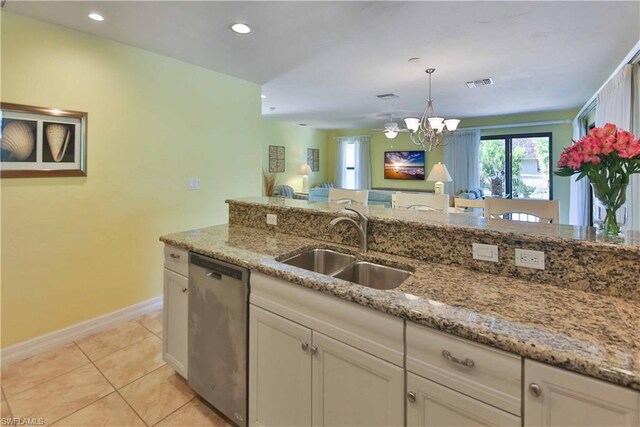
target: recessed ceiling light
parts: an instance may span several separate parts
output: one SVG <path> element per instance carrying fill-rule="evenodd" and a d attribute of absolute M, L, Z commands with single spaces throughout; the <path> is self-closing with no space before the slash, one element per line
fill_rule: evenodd
<path fill-rule="evenodd" d="M 408 62 L 412 63 L 416 63 L 420 61 L 420 58 L 418 57 L 413 57 L 408 59 Z"/>
<path fill-rule="evenodd" d="M 276 107 L 274 106 L 272 106 L 268 108 L 272 111 L 275 111 L 276 109 Z"/>
<path fill-rule="evenodd" d="M 95 13 L 91 13 L 87 16 L 91 19 L 95 21 L 101 22 L 104 21 L 104 17 L 103 16 L 99 14 L 94 12 Z"/>
<path fill-rule="evenodd" d="M 248 34 L 251 32 L 251 28 L 246 24 L 242 23 L 236 23 L 231 26 L 231 30 L 239 34 Z"/>

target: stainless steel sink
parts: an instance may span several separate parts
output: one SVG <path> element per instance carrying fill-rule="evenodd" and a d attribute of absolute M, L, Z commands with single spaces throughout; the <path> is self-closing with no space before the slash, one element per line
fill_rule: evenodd
<path fill-rule="evenodd" d="M 328 275 L 334 274 L 355 261 L 356 257 L 327 249 L 309 249 L 300 253 L 285 260 L 281 261 L 282 263 L 308 270 Z"/>
<path fill-rule="evenodd" d="M 401 285 L 411 274 L 411 272 L 404 270 L 385 266 L 368 262 L 360 261 L 353 263 L 334 275 L 334 277 L 372 288 L 385 290 L 390 289 L 394 289 Z"/>

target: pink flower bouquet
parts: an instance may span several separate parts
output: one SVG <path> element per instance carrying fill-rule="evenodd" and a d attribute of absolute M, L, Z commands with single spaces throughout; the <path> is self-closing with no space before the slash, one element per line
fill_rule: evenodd
<path fill-rule="evenodd" d="M 626 203 L 626 190 L 631 175 L 640 172 L 640 141 L 630 132 L 617 128 L 614 124 L 607 123 L 604 127 L 591 129 L 587 136 L 564 149 L 557 164 L 558 168 L 554 173 L 559 176 L 570 176 L 578 173 L 577 179 L 588 177 L 592 185 L 595 197 L 602 203 L 606 211 L 605 217 L 601 226 L 603 234 L 611 236 L 619 236 L 620 230 L 616 216 L 616 211 Z"/>

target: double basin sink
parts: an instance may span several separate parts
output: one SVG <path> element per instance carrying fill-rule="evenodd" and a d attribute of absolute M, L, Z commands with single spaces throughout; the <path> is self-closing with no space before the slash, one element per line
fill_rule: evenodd
<path fill-rule="evenodd" d="M 355 256 L 338 252 L 328 249 L 308 249 L 281 262 L 285 264 L 327 275 L 371 288 L 387 290 L 397 288 L 411 275 L 411 271 L 386 266 L 370 262 L 357 260 Z"/>

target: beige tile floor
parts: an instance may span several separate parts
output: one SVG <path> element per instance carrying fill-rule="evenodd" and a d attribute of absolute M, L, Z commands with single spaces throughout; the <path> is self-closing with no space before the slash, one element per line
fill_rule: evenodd
<path fill-rule="evenodd" d="M 3 368 L 0 379 L 2 425 L 7 424 L 4 418 L 43 419 L 44 425 L 93 427 L 98 426 L 208 426 L 229 427 L 226 421 L 198 397 L 188 386 L 185 380 L 164 363 L 161 356 L 162 319 L 161 312 L 157 311 L 110 329 Z"/>

